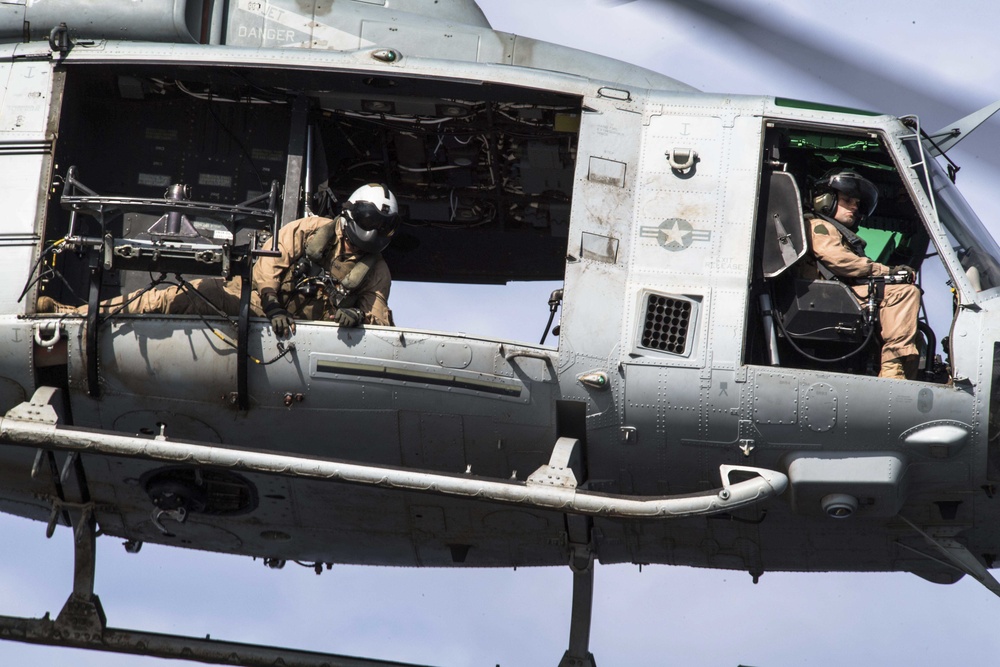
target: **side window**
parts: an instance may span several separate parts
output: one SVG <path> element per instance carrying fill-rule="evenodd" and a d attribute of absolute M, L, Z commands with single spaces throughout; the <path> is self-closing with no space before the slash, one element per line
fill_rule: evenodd
<path fill-rule="evenodd" d="M 890 151 L 878 133 L 853 130 L 840 131 L 774 122 L 767 125 L 758 212 L 745 348 L 745 363 L 869 375 L 886 375 L 884 365 L 897 348 L 892 339 L 899 318 L 913 322 L 914 314 L 882 302 L 886 290 L 909 290 L 913 304 L 920 303 L 916 321 L 916 356 L 902 346 L 899 358 L 918 368 L 907 378 L 933 381 L 948 377 L 935 329 L 946 331 L 950 324 L 948 279 L 938 261 L 932 261 L 930 238 Z M 909 266 L 918 285 L 933 294 L 938 310 L 936 318 L 929 315 L 929 293 L 920 300 L 918 291 L 902 286 L 907 277 L 869 280 L 868 273 L 882 274 L 904 271 Z M 853 216 L 837 212 L 838 203 L 858 207 Z M 884 312 L 872 316 L 872 302 L 882 304 Z M 934 283 L 935 290 L 928 290 L 924 283 Z M 870 271 L 869 261 L 879 265 Z"/>

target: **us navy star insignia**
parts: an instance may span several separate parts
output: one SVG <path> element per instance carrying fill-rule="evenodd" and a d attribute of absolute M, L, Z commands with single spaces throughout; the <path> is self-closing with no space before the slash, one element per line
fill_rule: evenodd
<path fill-rule="evenodd" d="M 711 237 L 711 231 L 695 229 L 688 221 L 677 218 L 671 218 L 663 221 L 658 227 L 644 226 L 640 228 L 640 236 L 646 238 L 656 238 L 660 246 L 671 251 L 681 251 L 686 249 L 696 242 L 708 241 Z"/>

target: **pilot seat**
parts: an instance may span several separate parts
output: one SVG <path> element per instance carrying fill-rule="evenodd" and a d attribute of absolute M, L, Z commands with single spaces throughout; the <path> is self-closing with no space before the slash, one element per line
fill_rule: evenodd
<path fill-rule="evenodd" d="M 808 241 L 799 190 L 793 176 L 786 171 L 773 171 L 760 206 L 763 227 L 762 262 L 764 285 L 760 298 L 770 364 L 775 365 L 831 370 L 836 363 L 836 370 L 858 373 L 877 373 L 877 346 L 871 343 L 876 337 L 873 325 L 849 287 L 838 279 L 814 280 L 797 277 L 791 268 L 808 253 Z"/>

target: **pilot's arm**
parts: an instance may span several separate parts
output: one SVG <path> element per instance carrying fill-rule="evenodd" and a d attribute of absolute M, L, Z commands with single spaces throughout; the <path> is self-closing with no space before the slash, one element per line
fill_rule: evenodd
<path fill-rule="evenodd" d="M 863 278 L 886 275 L 890 272 L 890 267 L 873 261 L 866 257 L 855 254 L 842 235 L 833 225 L 819 218 L 812 218 L 810 222 L 811 245 L 813 254 L 833 273 L 840 278 Z"/>

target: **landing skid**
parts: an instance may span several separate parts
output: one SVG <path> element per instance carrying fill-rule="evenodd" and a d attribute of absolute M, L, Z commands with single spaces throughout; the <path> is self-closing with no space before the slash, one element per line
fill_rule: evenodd
<path fill-rule="evenodd" d="M 656 519 L 713 514 L 759 503 L 785 490 L 788 477 L 775 471 L 728 465 L 720 466 L 723 488 L 692 495 L 653 497 L 600 494 L 579 488 L 579 480 L 586 479 L 580 440 L 563 437 L 556 441 L 549 463 L 538 468 L 524 483 L 334 461 L 224 448 L 208 444 L 168 440 L 163 434 L 154 439 L 62 427 L 58 390 L 42 386 L 29 401 L 13 408 L 0 421 L 0 433 L 6 444 L 40 448 L 32 474 L 39 471 L 47 451 L 69 451 L 62 477 L 75 470 L 77 492 L 66 498 L 60 485 L 49 526 L 50 534 L 61 517 L 73 526 L 75 563 L 73 591 L 56 620 L 0 616 L 0 639 L 40 644 L 197 661 L 212 664 L 270 667 L 421 667 L 415 664 L 394 662 L 107 627 L 100 600 L 94 592 L 97 522 L 79 452 L 174 463 L 195 461 L 204 466 L 260 474 L 299 477 L 466 498 L 562 512 L 566 523 L 570 565 L 574 579 L 569 646 L 558 667 L 597 667 L 589 648 L 594 576 L 593 516 Z M 752 473 L 751 479 L 731 483 L 729 476 L 736 471 Z"/>
<path fill-rule="evenodd" d="M 589 650 L 589 645 L 592 615 L 594 576 L 594 557 L 589 545 L 573 545 L 570 560 L 570 567 L 573 572 L 573 590 L 569 646 L 557 667 L 597 667 L 594 657 Z M 571 521 L 583 517 L 568 517 Z M 587 530 L 589 536 L 589 524 Z"/>
<path fill-rule="evenodd" d="M 422 665 L 258 645 L 108 627 L 102 604 L 94 589 L 96 566 L 96 524 L 91 503 L 71 510 L 74 538 L 74 571 L 73 590 L 54 621 L 47 612 L 43 618 L 0 616 L 0 639 L 33 644 L 194 661 L 201 663 L 250 667 L 272 667 L 277 664 L 286 667 L 429 667 Z M 570 563 L 574 578 L 569 646 L 558 667 L 597 667 L 589 647 L 594 574 L 593 555 L 588 545 L 575 545 Z"/>
<path fill-rule="evenodd" d="M 290 649 L 107 627 L 106 618 L 100 601 L 93 589 L 96 565 L 96 526 L 90 505 L 73 511 L 75 560 L 73 590 L 55 621 L 47 613 L 42 619 L 0 616 L 0 639 L 26 643 L 173 659 L 180 659 L 220 665 L 241 665 L 247 667 L 272 667 L 279 664 L 288 667 L 428 667 L 420 665 Z"/>

